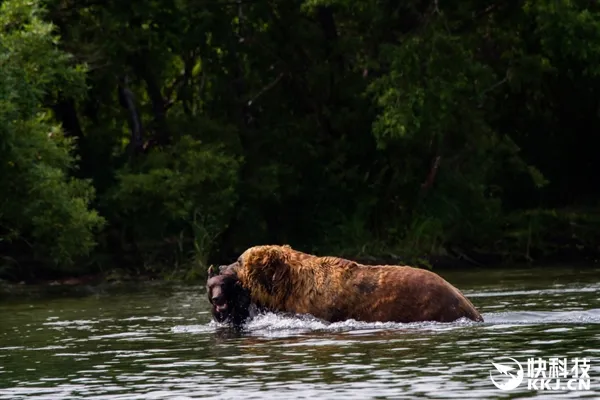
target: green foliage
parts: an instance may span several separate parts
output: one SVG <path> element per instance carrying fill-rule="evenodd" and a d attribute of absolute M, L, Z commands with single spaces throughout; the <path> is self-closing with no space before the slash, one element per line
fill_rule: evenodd
<path fill-rule="evenodd" d="M 191 251 L 202 268 L 206 269 L 207 259 L 217 238 L 228 224 L 237 196 L 236 188 L 238 177 L 239 159 L 223 151 L 221 146 L 208 145 L 188 135 L 183 135 L 180 140 L 167 150 L 153 149 L 139 165 L 127 166 L 117 172 L 117 184 L 107 196 L 107 209 L 112 211 L 111 217 L 112 221 L 121 221 L 121 229 L 129 231 L 133 239 L 131 244 L 136 247 L 142 256 L 142 262 L 151 266 L 155 264 L 181 263 Z"/>
<path fill-rule="evenodd" d="M 45 96 L 56 95 L 59 91 L 75 96 L 80 96 L 84 87 L 84 76 L 82 68 L 73 64 L 71 57 L 56 47 L 58 39 L 53 33 L 53 26 L 40 19 L 42 12 L 33 3 L 16 0 L 2 2 L 0 13 L 0 66 L 0 161 L 0 187 L 3 194 L 0 204 L 0 237 L 5 245 L 1 248 L 10 255 L 10 250 L 4 250 L 7 243 L 23 244 L 28 243 L 36 261 L 57 264 L 65 268 L 72 266 L 78 257 L 88 255 L 95 245 L 94 230 L 102 226 L 103 220 L 97 213 L 89 208 L 94 196 L 94 188 L 86 181 L 69 178 L 68 171 L 73 165 L 73 141 L 64 137 L 60 128 L 49 116 L 48 110 L 43 106 Z"/>
<path fill-rule="evenodd" d="M 27 263 L 30 243 L 43 270 L 51 260 L 64 268 L 95 249 L 80 271 L 89 271 L 92 265 L 122 268 L 125 273 L 156 271 L 167 277 L 201 277 L 209 263 L 225 262 L 249 246 L 260 243 L 288 243 L 307 251 L 360 257 L 381 256 L 408 262 L 438 255 L 477 253 L 526 260 L 548 257 L 570 248 L 598 251 L 593 241 L 600 236 L 594 227 L 600 196 L 597 181 L 599 137 L 587 133 L 598 122 L 600 9 L 589 2 L 561 1 L 423 3 L 338 0 L 310 0 L 291 2 L 117 2 L 45 1 L 46 12 L 31 2 L 12 0 L 1 3 L 0 188 L 10 194 L 0 201 L 0 256 L 9 269 Z M 125 92 L 136 110 L 126 107 Z"/>
<path fill-rule="evenodd" d="M 374 122 L 373 131 L 379 148 L 397 153 L 399 161 L 390 164 L 398 176 L 391 185 L 404 196 L 400 203 L 412 205 L 390 222 L 396 226 L 406 226 L 396 244 L 404 247 L 406 252 L 418 252 L 437 253 L 450 240 L 477 246 L 486 243 L 501 223 L 501 203 L 492 190 L 494 174 L 505 157 L 514 155 L 514 149 L 507 146 L 487 121 L 485 104 L 497 79 L 492 69 L 478 60 L 473 50 L 476 46 L 472 38 L 452 34 L 448 29 L 449 21 L 443 16 L 437 16 L 420 35 L 409 37 L 400 45 L 384 46 L 383 55 L 389 66 L 389 73 L 373 81 L 370 89 L 381 111 Z M 439 161 L 435 177 L 435 189 L 419 187 L 426 181 L 428 171 L 434 169 L 435 160 Z"/>

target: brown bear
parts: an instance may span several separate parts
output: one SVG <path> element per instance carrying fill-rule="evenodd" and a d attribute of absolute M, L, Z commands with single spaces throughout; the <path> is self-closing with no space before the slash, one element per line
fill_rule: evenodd
<path fill-rule="evenodd" d="M 214 320 L 220 323 L 228 323 L 236 327 L 240 327 L 249 319 L 253 316 L 253 308 L 251 303 L 249 291 L 242 287 L 241 283 L 235 275 L 225 274 L 222 275 L 216 274 L 212 266 L 208 269 L 208 278 L 206 286 L 208 299 L 211 305 L 211 313 Z"/>
<path fill-rule="evenodd" d="M 464 317 L 471 320 L 481 322 L 483 318 L 473 305 L 460 291 L 438 275 L 428 270 L 406 266 L 382 265 L 362 265 L 356 262 L 336 257 L 321 257 L 294 250 L 288 245 L 264 245 L 248 248 L 234 264 L 219 267 L 223 276 L 235 276 L 248 293 L 252 302 L 267 310 L 299 314 L 308 314 L 326 321 L 333 322 L 351 319 L 368 322 L 400 322 L 405 323 L 421 321 L 451 322 Z"/>

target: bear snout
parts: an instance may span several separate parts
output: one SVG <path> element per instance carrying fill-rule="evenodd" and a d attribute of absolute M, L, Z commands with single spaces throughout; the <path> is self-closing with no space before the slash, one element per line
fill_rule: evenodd
<path fill-rule="evenodd" d="M 222 306 L 225 302 L 225 296 L 221 294 L 214 296 L 211 298 L 211 302 L 215 305 Z"/>

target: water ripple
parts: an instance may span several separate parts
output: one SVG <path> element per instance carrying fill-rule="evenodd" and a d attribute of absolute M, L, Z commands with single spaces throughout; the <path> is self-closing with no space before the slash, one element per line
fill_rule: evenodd
<path fill-rule="evenodd" d="M 541 275 L 535 275 L 535 288 L 525 286 L 523 281 L 504 287 L 482 285 L 465 291 L 484 315 L 485 324 L 462 320 L 451 323 L 367 323 L 355 321 L 328 323 L 308 316 L 286 317 L 270 313 L 258 316 L 241 333 L 211 321 L 204 294 L 195 287 L 177 288 L 171 291 L 141 290 L 134 293 L 97 295 L 81 298 L 60 298 L 33 304 L 0 305 L 0 399 L 179 399 L 212 398 L 277 399 L 316 398 L 339 399 L 390 398 L 479 398 L 488 399 L 537 397 L 546 398 L 600 398 L 599 364 L 600 348 L 600 304 L 598 284 L 549 282 L 540 288 Z M 590 391 L 538 392 L 528 390 L 524 382 L 515 392 L 505 393 L 495 388 L 490 381 L 491 360 L 502 356 L 516 357 L 526 366 L 527 357 L 589 357 L 592 361 L 592 387 Z"/>

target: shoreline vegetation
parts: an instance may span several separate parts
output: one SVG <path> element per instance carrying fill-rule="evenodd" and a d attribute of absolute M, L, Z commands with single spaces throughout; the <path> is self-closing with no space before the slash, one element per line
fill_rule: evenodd
<path fill-rule="evenodd" d="M 288 244 L 307 253 L 335 255 L 367 263 L 409 264 L 429 268 L 490 268 L 515 264 L 596 263 L 600 256 L 600 187 L 598 183 L 600 136 L 589 133 L 600 121 L 600 5 L 562 0 L 447 4 L 418 1 L 401 2 L 321 0 L 178 3 L 160 0 L 144 3 L 55 0 L 3 0 L 0 7 L 0 281 L 81 283 L 91 279 L 203 279 L 210 264 L 225 263 L 255 244 Z"/>
<path fill-rule="evenodd" d="M 506 270 L 526 268 L 549 267 L 562 266 L 560 267 L 594 268 L 600 265 L 600 254 L 587 251 L 580 248 L 564 250 L 550 257 L 541 258 L 535 261 L 524 257 L 520 259 L 513 259 L 509 264 L 501 255 L 474 253 L 466 254 L 459 250 L 447 255 L 439 255 L 426 258 L 418 258 L 409 263 L 403 258 L 394 254 L 374 256 L 347 257 L 350 259 L 366 265 L 408 265 L 420 268 L 430 269 L 437 273 L 453 271 L 478 270 L 484 273 L 489 268 L 499 268 Z M 25 279 L 18 281 L 7 279 L 0 279 L 0 284 L 10 287 L 18 285 L 67 286 L 92 285 L 107 283 L 131 283 L 152 281 L 195 282 L 203 282 L 207 276 L 207 272 L 197 268 L 197 266 L 186 266 L 178 271 L 172 271 L 164 267 L 153 270 L 150 268 L 136 271 L 126 268 L 112 268 L 105 271 L 92 273 L 68 274 L 61 272 L 49 274 L 42 278 Z"/>

